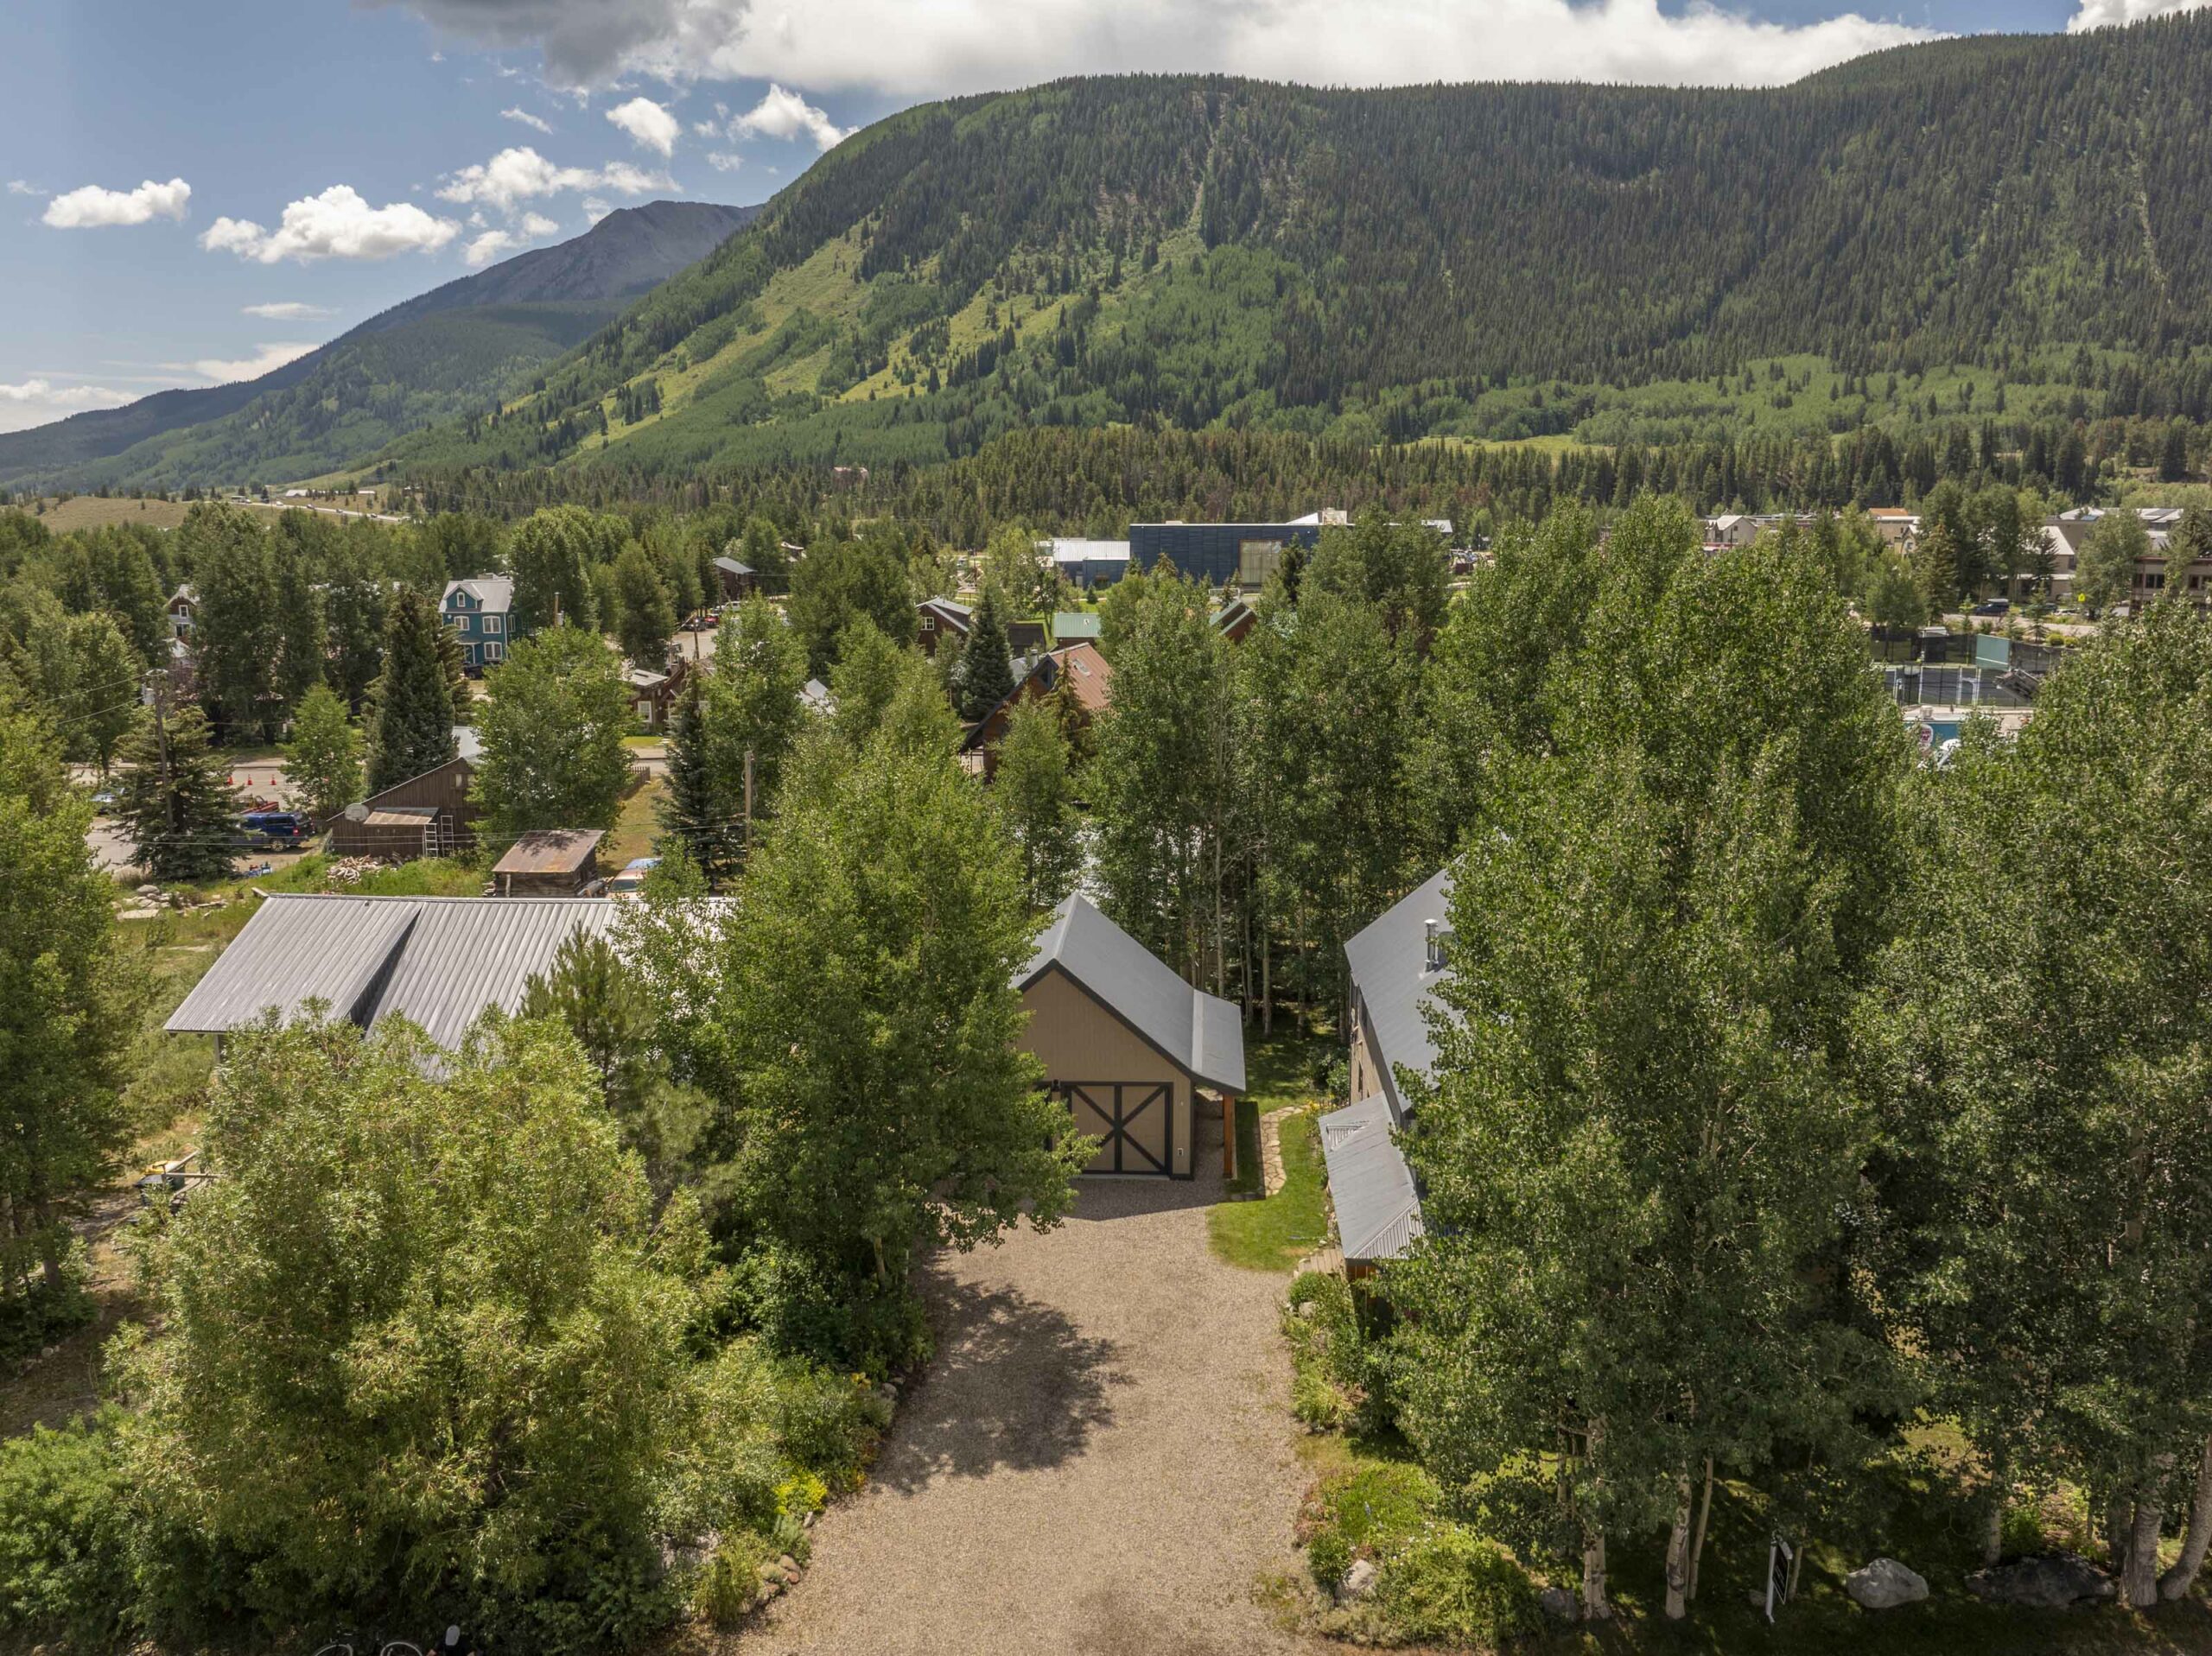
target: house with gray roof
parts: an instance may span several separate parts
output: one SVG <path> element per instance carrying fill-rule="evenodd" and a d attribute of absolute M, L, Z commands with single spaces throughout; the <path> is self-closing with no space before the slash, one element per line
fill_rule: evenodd
<path fill-rule="evenodd" d="M 505 576 L 483 575 L 448 581 L 441 601 L 441 616 L 460 642 L 465 667 L 479 670 L 501 662 L 512 638 L 511 617 L 514 581 Z"/>
<path fill-rule="evenodd" d="M 407 1017 L 442 1046 L 452 1048 L 486 1008 L 518 1009 L 530 978 L 550 970 L 560 949 L 573 935 L 609 936 L 620 906 L 598 898 L 412 898 L 281 893 L 269 897 L 170 1017 L 167 1031 L 213 1034 L 217 1038 L 273 1012 L 280 1021 L 298 1016 L 312 1000 L 365 1030 L 391 1016 Z"/>
<path fill-rule="evenodd" d="M 1224 1177 L 1234 1175 L 1233 1102 L 1246 1085 L 1242 1019 L 1235 1005 L 1198 991 L 1084 898 L 1075 894 L 1056 909 L 1030 960 L 1013 980 L 1031 1016 L 1018 1044 L 1043 1060 L 1049 1086 L 1067 1101 L 1077 1131 L 1102 1141 L 1089 1173 L 1193 1178 L 1219 1133 Z"/>
<path fill-rule="evenodd" d="M 1448 975 L 1450 870 L 1447 866 L 1397 903 L 1347 942 L 1346 953 L 1351 981 L 1349 1075 L 1350 1105 L 1319 1119 L 1321 1142 L 1342 1253 L 1349 1274 L 1362 1276 L 1380 1262 L 1402 1257 L 1421 1232 L 1419 1193 L 1398 1142 L 1411 1114 L 1400 1079 L 1405 1072 L 1425 1080 L 1432 1075 L 1436 1054 L 1428 1019 L 1434 992 Z"/>

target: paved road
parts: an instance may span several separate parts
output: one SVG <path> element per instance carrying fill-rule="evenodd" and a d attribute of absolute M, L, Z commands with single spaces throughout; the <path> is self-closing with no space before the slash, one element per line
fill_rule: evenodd
<path fill-rule="evenodd" d="M 1206 1250 L 1205 1205 L 1218 1197 L 1219 1173 L 1192 1182 L 1087 1181 L 1076 1215 L 1052 1234 L 1019 1234 L 999 1248 L 944 1259 L 930 1278 L 939 1354 L 905 1402 L 866 1490 L 823 1516 L 809 1576 L 731 1647 L 802 1656 L 966 1656 L 982 1651 L 1065 1656 L 1266 1656 L 1326 1648 L 1281 1632 L 1252 1594 L 1260 1572 L 1298 1567 L 1290 1532 L 1302 1480 L 1286 1405 L 1289 1367 L 1275 1327 L 1285 1278 L 1225 1266 Z"/>

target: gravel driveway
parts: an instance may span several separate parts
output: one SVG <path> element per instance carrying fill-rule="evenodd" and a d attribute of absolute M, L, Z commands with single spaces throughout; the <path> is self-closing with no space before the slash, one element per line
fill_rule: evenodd
<path fill-rule="evenodd" d="M 1182 1656 L 1305 1652 L 1316 1646 L 1280 1631 L 1253 1595 L 1261 1571 L 1298 1567 L 1290 1530 L 1301 1482 L 1286 1408 L 1289 1367 L 1274 1325 L 1286 1278 L 1223 1265 L 1206 1248 L 1205 1208 L 1220 1192 L 1217 1171 L 1192 1182 L 1085 1180 L 1076 1214 L 1053 1234 L 1018 1233 L 999 1247 L 942 1259 L 928 1283 L 940 1342 L 937 1357 L 905 1401 L 866 1489 L 823 1516 L 808 1577 L 734 1643 L 737 1650 L 841 1656 Z"/>

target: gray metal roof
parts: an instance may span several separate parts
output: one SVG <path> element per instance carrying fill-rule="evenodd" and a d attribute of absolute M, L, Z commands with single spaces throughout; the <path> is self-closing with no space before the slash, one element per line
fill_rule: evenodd
<path fill-rule="evenodd" d="M 1395 1068 L 1400 1064 L 1427 1078 L 1436 1056 L 1423 1008 L 1429 1003 L 1430 992 L 1450 974 L 1427 969 L 1426 922 L 1433 919 L 1441 931 L 1448 925 L 1446 906 L 1452 879 L 1448 865 L 1352 937 L 1345 946 L 1351 979 L 1365 1012 L 1367 1033 L 1382 1073 L 1382 1083 L 1392 1108 L 1402 1117 L 1404 1102 L 1398 1095 Z"/>
<path fill-rule="evenodd" d="M 1341 1250 L 1345 1261 L 1361 1263 L 1402 1258 L 1424 1230 L 1418 1193 L 1401 1150 L 1393 1135 L 1392 1104 L 1378 1094 L 1320 1117 L 1318 1124 Z"/>
<path fill-rule="evenodd" d="M 741 561 L 725 556 L 714 558 L 713 562 L 717 568 L 739 576 L 747 576 L 754 574 L 753 568 Z"/>
<path fill-rule="evenodd" d="M 448 581 L 441 600 L 441 608 L 457 589 L 466 589 L 482 611 L 502 613 L 511 610 L 513 582 L 510 577 L 486 575 Z"/>
<path fill-rule="evenodd" d="M 269 897 L 166 1023 L 171 1032 L 219 1032 L 257 1020 L 271 1009 L 289 1018 L 314 999 L 365 1028 L 394 1013 L 409 1018 L 448 1048 L 489 1006 L 515 1011 L 530 976 L 546 971 L 566 938 L 579 931 L 605 936 L 613 927 L 618 906 L 599 898 L 390 898 L 287 893 Z"/>
<path fill-rule="evenodd" d="M 1078 893 L 1058 905 L 1032 958 L 1014 980 L 1017 989 L 1025 989 L 1056 965 L 1135 1029 L 1143 1038 L 1203 1084 L 1230 1094 L 1242 1094 L 1246 1087 L 1242 1022 L 1235 1005 L 1198 991 Z"/>

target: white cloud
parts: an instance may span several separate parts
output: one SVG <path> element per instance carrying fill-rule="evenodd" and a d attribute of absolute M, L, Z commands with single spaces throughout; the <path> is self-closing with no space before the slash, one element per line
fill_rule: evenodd
<path fill-rule="evenodd" d="M 20 178 L 8 181 L 6 187 L 7 193 L 11 195 L 22 197 L 44 197 L 48 192 Z"/>
<path fill-rule="evenodd" d="M 2067 23 L 2067 33 L 2076 34 L 2100 28 L 2123 26 L 2204 4 L 2208 0 L 2081 0 L 2077 10 Z"/>
<path fill-rule="evenodd" d="M 524 215 L 521 227 L 525 235 L 532 237 L 548 236 L 557 232 L 560 227 L 557 220 L 539 213 L 531 213 Z"/>
<path fill-rule="evenodd" d="M 772 8 L 741 0 L 370 0 L 405 6 L 438 28 L 501 48 L 537 48 L 549 80 L 563 87 L 604 84 L 624 73 L 652 73 L 674 84 L 758 77 L 816 92 L 849 88 L 920 98 L 1028 85 L 1076 73 L 1217 72 L 1351 86 L 1482 80 L 1560 79 L 1645 84 L 1777 85 L 1865 53 L 1929 37 L 1929 31 L 1849 12 L 1802 23 L 1764 22 L 1746 10 L 1698 0 L 1669 15 L 1654 0 L 975 0 L 890 10 L 882 0 L 822 0 Z M 2076 0 L 2086 10 L 2125 6 L 2133 16 L 2161 0 Z"/>
<path fill-rule="evenodd" d="M 594 226 L 613 210 L 612 204 L 603 200 L 594 197 L 587 197 L 582 204 L 588 224 Z"/>
<path fill-rule="evenodd" d="M 639 95 L 606 111 L 606 119 L 630 136 L 636 146 L 654 150 L 664 158 L 671 157 L 681 129 L 679 122 L 667 109 L 649 98 Z"/>
<path fill-rule="evenodd" d="M 517 238 L 506 231 L 490 230 L 474 238 L 465 244 L 464 261 L 472 268 L 480 267 L 498 258 L 517 244 Z"/>
<path fill-rule="evenodd" d="M 734 153 L 711 151 L 705 156 L 710 165 L 719 171 L 727 173 L 739 170 L 743 166 L 743 156 Z"/>
<path fill-rule="evenodd" d="M 308 320 L 329 317 L 334 314 L 332 308 L 300 301 L 271 301 L 248 305 L 242 308 L 241 314 L 269 320 Z"/>
<path fill-rule="evenodd" d="M 192 187 L 181 178 L 174 178 L 164 185 L 148 180 L 131 191 L 116 191 L 89 185 L 57 195 L 48 202 L 41 219 L 46 225 L 60 228 L 84 228 L 142 225 L 158 216 L 181 220 L 186 216 Z"/>
<path fill-rule="evenodd" d="M 517 106 L 505 109 L 500 111 L 502 117 L 530 127 L 543 134 L 550 135 L 554 131 L 550 124 L 539 116 Z"/>
<path fill-rule="evenodd" d="M 27 429 L 92 409 L 119 407 L 137 400 L 143 393 L 91 384 L 57 386 L 46 378 L 32 378 L 16 384 L 0 383 L 0 433 Z"/>
<path fill-rule="evenodd" d="M 512 215 L 524 202 L 543 196 L 571 191 L 607 191 L 632 196 L 676 187 L 664 174 L 650 173 L 623 162 L 613 162 L 598 169 L 556 166 L 526 145 L 504 149 L 486 163 L 473 165 L 449 175 L 436 193 L 441 200 L 461 205 L 480 204 Z"/>
<path fill-rule="evenodd" d="M 760 137 L 790 140 L 804 135 L 811 138 L 820 149 L 828 150 L 849 134 L 847 130 L 839 128 L 823 110 L 809 104 L 798 94 L 773 83 L 754 108 L 734 118 L 728 130 L 732 138 Z"/>
<path fill-rule="evenodd" d="M 191 364 L 191 371 L 214 383 L 226 383 L 257 378 L 318 348 L 313 344 L 282 343 L 261 345 L 253 357 L 239 359 L 201 358 Z"/>
<path fill-rule="evenodd" d="M 453 220 L 438 218 L 408 202 L 374 208 L 351 186 L 339 185 L 288 205 L 274 233 L 253 221 L 219 217 L 200 240 L 207 251 L 225 251 L 270 265 L 289 258 L 304 263 L 326 258 L 377 260 L 410 251 L 433 252 L 453 240 L 461 229 Z"/>

